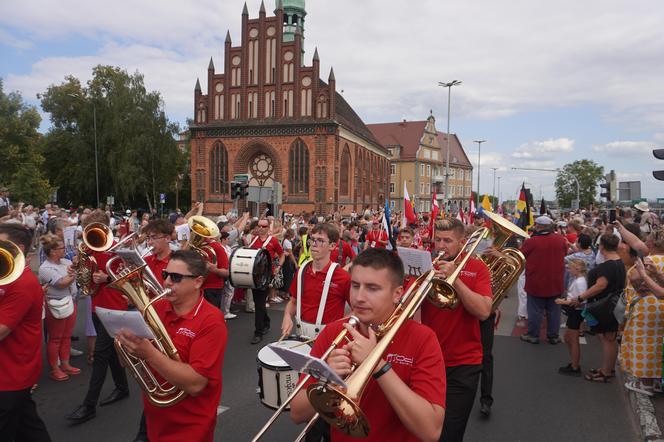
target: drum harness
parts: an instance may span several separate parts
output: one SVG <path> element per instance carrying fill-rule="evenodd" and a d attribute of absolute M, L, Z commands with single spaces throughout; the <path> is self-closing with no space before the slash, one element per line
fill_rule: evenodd
<path fill-rule="evenodd" d="M 304 263 L 298 274 L 297 298 L 296 307 L 296 325 L 299 336 L 303 336 L 309 338 L 315 338 L 322 329 L 322 321 L 332 277 L 334 272 L 338 266 L 338 264 L 331 261 L 326 275 L 315 324 L 312 324 L 301 320 L 301 307 L 303 280 L 303 276 L 308 265 L 312 265 L 312 259 Z"/>

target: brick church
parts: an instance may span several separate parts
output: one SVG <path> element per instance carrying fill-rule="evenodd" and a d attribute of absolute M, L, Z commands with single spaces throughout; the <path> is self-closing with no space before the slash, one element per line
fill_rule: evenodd
<path fill-rule="evenodd" d="M 197 79 L 194 95 L 194 120 L 191 126 L 191 160 L 192 196 L 194 200 L 204 201 L 206 214 L 218 214 L 231 207 L 229 183 L 237 175 L 247 175 L 253 189 L 272 189 L 281 184 L 282 200 L 281 210 L 298 214 L 302 211 L 324 213 L 339 210 L 347 213 L 368 205 L 375 207 L 384 204 L 389 184 L 389 154 L 352 108 L 336 90 L 335 76 L 332 68 L 326 82 L 319 78 L 320 60 L 316 49 L 310 66 L 305 65 L 304 38 L 305 9 L 304 0 L 278 0 L 273 16 L 266 16 L 265 4 L 261 4 L 258 18 L 250 19 L 246 3 L 242 15 L 241 45 L 233 46 L 229 32 L 226 37 L 222 72 L 216 71 L 212 58 L 208 66 L 206 95 Z M 248 202 L 253 210 L 257 209 L 255 202 Z M 267 206 L 263 201 L 260 211 Z"/>

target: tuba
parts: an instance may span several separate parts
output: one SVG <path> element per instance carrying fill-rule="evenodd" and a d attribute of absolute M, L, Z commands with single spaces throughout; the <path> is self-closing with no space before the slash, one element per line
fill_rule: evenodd
<path fill-rule="evenodd" d="M 458 297 L 453 286 L 467 260 L 472 256 L 479 243 L 488 233 L 488 229 L 480 228 L 469 237 L 460 253 L 455 259 L 458 268 L 443 280 L 436 278 L 434 269 L 420 276 L 402 297 L 391 315 L 376 331 L 378 342 L 375 348 L 363 362 L 359 364 L 347 379 L 345 389 L 327 384 L 313 384 L 309 386 L 307 392 L 310 402 L 320 417 L 340 431 L 352 437 L 367 437 L 370 431 L 367 419 L 359 405 L 364 390 L 370 379 L 373 371 L 397 333 L 406 321 L 414 315 L 426 298 L 439 308 L 452 308 L 458 304 Z M 434 264 L 438 263 L 443 257 L 442 253 L 435 259 Z"/>
<path fill-rule="evenodd" d="M 153 304 L 169 294 L 171 289 L 164 289 L 156 280 L 151 282 L 152 276 L 145 282 L 144 277 L 147 267 L 145 263 L 136 266 L 131 264 L 135 262 L 132 257 L 137 255 L 142 259 L 136 250 L 121 249 L 116 251 L 117 255 L 107 262 L 106 270 L 112 279 L 109 287 L 119 290 L 123 293 L 142 315 L 146 323 L 156 337 L 151 341 L 160 351 L 173 360 L 180 361 L 179 354 L 166 329 L 153 306 Z M 186 396 L 185 392 L 165 381 L 158 379 L 144 360 L 135 357 L 128 353 L 116 338 L 114 344 L 119 357 L 143 390 L 149 402 L 158 407 L 166 407 L 176 404 Z M 122 259 L 123 255 L 129 258 L 123 262 L 127 265 L 116 273 L 112 268 L 113 262 L 118 259 Z M 145 289 L 161 291 L 157 296 L 151 299 Z"/>
<path fill-rule="evenodd" d="M 6 240 L 0 240 L 0 285 L 7 285 L 17 280 L 22 274 L 26 264 L 24 255 L 20 248 L 13 242 Z"/>
<path fill-rule="evenodd" d="M 189 240 L 185 248 L 192 249 L 201 255 L 205 261 L 214 264 L 218 263 L 216 253 L 213 248 L 206 243 L 207 239 L 216 239 L 220 234 L 218 226 L 212 221 L 206 217 L 197 215 L 189 217 L 188 224 L 191 232 Z"/>
<path fill-rule="evenodd" d="M 74 266 L 74 271 L 76 275 L 76 281 L 81 291 L 81 296 L 91 296 L 95 294 L 99 288 L 98 284 L 94 283 L 92 276 L 98 269 L 97 261 L 91 254 L 93 251 L 104 252 L 110 249 L 113 243 L 113 234 L 110 228 L 104 224 L 100 223 L 92 223 L 84 228 L 82 235 L 82 241 L 78 247 L 78 260 Z"/>
<path fill-rule="evenodd" d="M 499 257 L 487 255 L 481 257 L 489 269 L 491 276 L 491 283 L 493 296 L 492 301 L 492 312 L 497 309 L 509 290 L 517 279 L 523 270 L 525 265 L 525 257 L 518 249 L 509 247 L 504 247 L 507 241 L 515 236 L 523 238 L 529 238 L 529 234 L 511 222 L 492 212 L 485 211 L 484 215 L 491 220 L 492 224 L 493 247 L 498 250 L 503 254 Z"/>

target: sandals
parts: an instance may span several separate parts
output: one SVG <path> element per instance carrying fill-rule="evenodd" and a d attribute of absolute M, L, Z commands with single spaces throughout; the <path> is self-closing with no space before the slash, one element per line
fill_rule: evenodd
<path fill-rule="evenodd" d="M 56 381 L 65 381 L 69 379 L 69 375 L 67 375 L 64 371 L 60 370 L 51 370 L 50 374 L 49 375 L 50 378 Z"/>
<path fill-rule="evenodd" d="M 651 397 L 654 396 L 653 386 L 644 385 L 641 381 L 637 380 L 633 380 L 625 383 L 625 387 L 629 390 L 640 393 Z"/>
<path fill-rule="evenodd" d="M 601 373 L 601 369 L 599 368 L 589 369 L 589 373 L 594 375 L 597 374 Z M 610 375 L 604 375 L 608 378 L 614 378 L 616 375 L 616 373 L 615 369 L 612 369 Z"/>
<path fill-rule="evenodd" d="M 612 377 L 604 375 L 600 370 L 593 372 L 592 370 L 584 376 L 584 379 L 588 381 L 594 382 L 605 383 L 610 383 L 610 378 Z"/>
<path fill-rule="evenodd" d="M 61 370 L 68 375 L 77 375 L 81 373 L 81 370 L 78 368 L 72 366 L 68 367 L 60 366 Z"/>

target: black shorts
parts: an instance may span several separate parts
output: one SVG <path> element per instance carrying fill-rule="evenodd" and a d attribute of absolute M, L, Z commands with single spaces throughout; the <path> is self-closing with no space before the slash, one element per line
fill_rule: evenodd
<path fill-rule="evenodd" d="M 581 314 L 581 310 L 574 309 L 566 310 L 567 316 L 566 327 L 571 330 L 579 330 L 580 326 L 584 319 Z"/>

